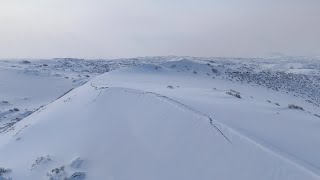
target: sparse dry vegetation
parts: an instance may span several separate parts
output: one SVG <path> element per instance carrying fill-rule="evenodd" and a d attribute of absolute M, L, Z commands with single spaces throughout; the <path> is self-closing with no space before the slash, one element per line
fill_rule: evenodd
<path fill-rule="evenodd" d="M 241 93 L 234 90 L 230 89 L 230 91 L 226 92 L 226 94 L 233 96 L 240 99 L 241 98 L 242 98 L 240 94 Z"/>
<path fill-rule="evenodd" d="M 13 170 L 7 168 L 1 167 L 0 168 L 0 178 L 5 174 L 9 173 Z"/>
<path fill-rule="evenodd" d="M 295 105 L 293 104 L 289 104 L 288 107 L 290 109 L 300 110 L 304 111 L 304 109 L 300 106 Z"/>

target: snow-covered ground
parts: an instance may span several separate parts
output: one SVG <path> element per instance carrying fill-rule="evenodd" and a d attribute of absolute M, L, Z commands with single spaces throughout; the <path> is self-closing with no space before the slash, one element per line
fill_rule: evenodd
<path fill-rule="evenodd" d="M 243 180 L 272 179 L 285 180 L 320 179 L 320 87 L 320 59 L 313 58 L 251 59 L 220 58 L 162 57 L 141 58 L 110 60 L 82 60 L 72 59 L 0 61 L 0 179 L 25 179 L 29 180 L 46 179 L 108 179 L 112 180 L 143 179 L 209 179 L 239 179 Z"/>

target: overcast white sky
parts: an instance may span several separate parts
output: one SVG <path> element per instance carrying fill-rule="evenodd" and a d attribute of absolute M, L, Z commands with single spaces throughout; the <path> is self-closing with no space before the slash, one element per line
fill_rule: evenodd
<path fill-rule="evenodd" d="M 219 56 L 264 56 L 271 53 L 280 52 L 289 55 L 320 55 L 320 0 L 0 0 L 0 58 L 42 58 L 65 57 L 94 58 L 107 58 L 164 55 Z"/>

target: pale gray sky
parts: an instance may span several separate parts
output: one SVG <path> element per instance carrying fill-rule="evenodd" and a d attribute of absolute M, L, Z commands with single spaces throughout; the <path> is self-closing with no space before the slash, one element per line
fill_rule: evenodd
<path fill-rule="evenodd" d="M 42 58 L 65 57 L 94 58 L 105 58 L 166 55 L 215 56 L 263 56 L 269 53 L 280 52 L 289 55 L 320 55 L 320 0 L 0 0 L 0 58 Z"/>

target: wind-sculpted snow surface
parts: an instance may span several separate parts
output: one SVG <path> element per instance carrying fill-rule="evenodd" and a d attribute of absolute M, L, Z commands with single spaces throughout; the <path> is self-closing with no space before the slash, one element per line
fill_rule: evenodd
<path fill-rule="evenodd" d="M 228 139 L 228 138 L 221 130 L 219 127 L 220 125 L 209 116 L 205 114 L 182 103 L 167 97 L 157 93 L 151 92 L 143 92 L 131 89 L 125 89 L 126 92 L 138 94 L 143 95 L 151 95 L 156 97 L 161 100 L 172 104 L 180 108 L 193 113 L 196 116 L 202 119 L 204 119 L 208 121 L 212 127 L 213 127 L 219 132 L 220 132 L 223 137 L 230 143 L 232 142 Z"/>
<path fill-rule="evenodd" d="M 158 179 L 206 179 L 281 180 L 320 179 L 320 158 L 317 154 L 320 150 L 319 129 L 320 123 L 317 99 L 307 95 L 317 95 L 317 80 L 312 78 L 319 77 L 316 60 L 308 61 L 304 64 L 299 61 L 293 63 L 253 59 L 245 60 L 215 58 L 163 57 L 103 61 L 101 60 L 89 61 L 74 59 L 57 59 L 53 61 L 28 61 L 0 62 L 4 70 L 0 72 L 8 76 L 8 71 L 17 78 L 16 82 L 6 78 L 0 78 L 0 83 L 5 82 L 9 86 L 0 86 L 1 101 L 0 106 L 0 122 L 13 123 L 0 134 L 0 179 L 22 179 L 26 180 L 61 179 L 137 179 L 141 180 Z M 10 89 L 15 90 L 19 83 L 23 82 L 25 76 L 30 79 L 25 82 L 33 83 L 34 78 L 38 78 L 39 85 L 26 91 L 22 85 L 21 91 L 9 91 L 10 84 L 17 84 Z M 58 83 L 60 88 L 42 94 L 32 92 L 43 85 L 49 87 L 54 80 Z M 302 84 L 308 88 L 298 90 L 290 89 L 290 82 L 301 76 L 306 76 Z M 254 74 L 262 73 L 261 78 L 266 84 L 259 83 Z M 288 84 L 283 83 L 288 75 L 290 80 Z M 16 117 L 22 117 L 16 121 L 9 120 Z M 273 89 L 282 83 L 283 88 Z M 272 78 L 274 74 L 283 74 L 276 77 Z M 22 114 L 29 110 L 31 114 Z M 17 72 L 23 72 L 20 77 Z M 30 103 L 20 104 L 25 101 Z M 242 73 L 230 73 L 238 71 Z"/>
<path fill-rule="evenodd" d="M 0 94 L 0 132 L 5 131 L 17 122 L 24 118 L 26 114 L 29 114 L 41 106 L 47 104 L 60 95 L 72 88 L 80 86 L 99 74 L 125 67 L 129 67 L 138 66 L 146 64 L 162 64 L 166 67 L 182 72 L 189 72 L 195 74 L 203 74 L 215 78 L 225 79 L 268 88 L 278 91 L 284 92 L 302 98 L 307 102 L 316 106 L 320 107 L 320 59 L 301 57 L 296 58 L 288 57 L 271 58 L 267 59 L 213 58 L 172 57 L 154 57 L 134 58 L 110 60 L 88 60 L 69 58 L 58 58 L 51 60 L 12 60 L 0 61 L 0 85 Z M 41 103 L 36 95 L 21 92 L 36 92 L 40 91 L 46 92 L 46 97 L 41 99 Z M 22 111 L 18 113 L 12 113 L 12 108 L 17 108 Z M 28 106 L 17 107 L 27 103 Z M 318 117 L 320 113 L 314 115 Z M 20 92 L 16 90 L 20 88 Z M 49 87 L 53 85 L 56 87 Z"/>
<path fill-rule="evenodd" d="M 320 159 L 316 158 L 320 147 L 318 136 L 318 130 L 315 124 L 319 124 L 319 118 L 312 113 L 320 112 L 317 108 L 302 99 L 300 100 L 295 97 L 277 91 L 262 89 L 258 87 L 247 86 L 243 84 L 229 83 L 218 78 L 213 79 L 206 74 L 211 67 L 205 64 L 197 64 L 193 62 L 182 61 L 166 63 L 162 66 L 145 66 L 121 70 L 112 72 L 99 77 L 95 81 L 96 85 L 107 83 L 111 87 L 127 87 L 144 91 L 161 94 L 160 96 L 171 99 L 178 103 L 187 104 L 189 108 L 197 109 L 211 117 L 217 117 L 240 132 L 259 144 L 282 157 L 284 157 L 318 174 L 320 163 Z M 288 106 L 293 102 L 297 103 L 310 110 L 314 110 L 314 112 L 304 111 L 297 112 L 293 111 L 288 111 Z M 228 94 L 228 92 L 235 93 L 241 98 L 236 97 L 232 98 Z M 185 70 L 185 64 L 189 64 L 190 70 Z M 192 73 L 192 69 L 197 69 L 198 74 Z M 197 68 L 192 68 L 194 64 Z M 225 96 L 229 96 L 228 100 Z M 308 128 L 308 132 L 304 131 Z"/>
<path fill-rule="evenodd" d="M 16 125 L 15 130 L 0 137 L 1 142 L 5 142 L 0 148 L 0 153 L 7 156 L 0 156 L 0 162 L 13 169 L 9 176 L 14 179 L 57 179 L 70 178 L 78 175 L 82 178 L 93 179 L 218 179 L 316 179 L 319 177 L 307 170 L 275 155 L 263 149 L 226 127 L 220 125 L 221 131 L 229 137 L 232 143 L 231 145 L 217 130 L 212 128 L 208 119 L 203 120 L 202 113 L 185 107 L 185 106 L 157 95 L 124 88 L 105 88 L 101 95 L 99 90 L 87 84 L 82 87 L 74 90 L 62 98 L 51 104 L 42 112 L 30 116 Z M 67 164 L 76 156 L 89 161 L 86 166 L 75 169 Z M 30 125 L 19 132 L 20 141 L 15 141 L 10 137 L 26 125 Z M 31 170 L 33 165 L 28 162 L 36 162 L 38 168 Z M 42 161 L 47 163 L 37 163 Z"/>
<path fill-rule="evenodd" d="M 94 77 L 98 75 L 118 68 L 135 66 L 147 63 L 152 63 L 163 62 L 164 58 L 159 57 L 146 60 L 142 58 L 138 60 L 134 58 L 121 60 L 88 60 L 68 58 L 60 58 L 49 60 L 0 60 L 0 134 L 10 129 L 13 125 L 34 112 L 41 107 L 53 101 L 71 89 L 82 85 Z"/>

